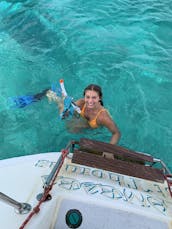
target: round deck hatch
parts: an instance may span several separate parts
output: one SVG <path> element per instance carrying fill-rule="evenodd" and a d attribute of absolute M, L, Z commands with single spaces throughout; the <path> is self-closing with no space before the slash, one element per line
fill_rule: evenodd
<path fill-rule="evenodd" d="M 79 210 L 75 209 L 70 209 L 66 214 L 66 224 L 67 224 L 69 228 L 77 228 L 81 225 L 82 221 L 82 215 Z"/>

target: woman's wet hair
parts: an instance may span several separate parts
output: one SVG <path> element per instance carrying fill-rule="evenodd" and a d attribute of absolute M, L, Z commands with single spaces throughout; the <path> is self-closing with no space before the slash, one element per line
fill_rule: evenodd
<path fill-rule="evenodd" d="M 87 86 L 84 90 L 83 96 L 84 95 L 85 96 L 86 91 L 89 90 L 97 92 L 100 98 L 100 100 L 99 101 L 102 106 L 103 106 L 102 96 L 103 96 L 102 90 L 101 87 L 95 84 L 91 84 Z"/>

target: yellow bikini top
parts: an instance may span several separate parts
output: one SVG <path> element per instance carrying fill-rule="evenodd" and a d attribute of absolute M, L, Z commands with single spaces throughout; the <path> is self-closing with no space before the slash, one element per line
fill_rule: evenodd
<path fill-rule="evenodd" d="M 97 122 L 97 118 L 101 112 L 106 110 L 107 109 L 102 108 L 96 115 L 94 119 L 90 121 L 88 121 L 89 126 L 92 128 L 98 128 Z M 80 115 L 85 118 L 84 112 L 85 112 L 86 105 L 85 103 L 81 111 Z"/>

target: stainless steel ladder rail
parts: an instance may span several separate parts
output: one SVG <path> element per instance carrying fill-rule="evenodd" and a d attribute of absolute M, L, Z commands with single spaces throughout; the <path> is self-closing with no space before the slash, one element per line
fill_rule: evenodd
<path fill-rule="evenodd" d="M 53 179 L 55 175 L 55 174 L 59 167 L 61 163 L 63 158 L 62 154 L 61 154 L 54 166 L 50 173 L 47 177 L 45 182 L 43 186 L 44 190 L 44 192 L 43 193 L 39 193 L 36 197 L 37 200 L 40 201 L 44 194 L 44 193 L 49 186 L 50 186 Z M 67 145 L 64 150 L 68 151 L 68 153 L 70 152 L 70 148 L 73 147 L 74 141 L 70 141 Z M 51 198 L 52 198 L 50 194 L 48 194 L 47 199 L 46 197 L 45 201 L 47 200 L 51 200 Z"/>
<path fill-rule="evenodd" d="M 163 170 L 165 176 L 166 173 L 167 174 L 171 174 L 171 172 L 169 168 L 167 166 L 162 160 L 156 158 L 152 158 L 154 159 L 154 163 L 159 163 L 161 166 Z"/>
<path fill-rule="evenodd" d="M 0 193 L 0 201 L 2 201 L 15 208 L 15 211 L 19 214 L 27 214 L 32 208 L 30 204 L 26 203 L 21 203 L 15 200 L 1 192 Z"/>

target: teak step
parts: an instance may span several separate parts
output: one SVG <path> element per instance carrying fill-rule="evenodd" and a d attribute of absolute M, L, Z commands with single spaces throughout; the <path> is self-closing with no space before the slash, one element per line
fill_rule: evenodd
<path fill-rule="evenodd" d="M 91 154 L 87 152 L 80 151 L 76 149 L 75 148 L 72 160 L 73 164 L 74 163 L 85 165 L 91 167 L 105 170 L 130 176 L 136 177 L 153 181 L 163 183 L 165 178 L 162 171 L 158 169 L 131 162 L 119 160 L 117 159 L 111 160 L 104 158 L 101 156 L 95 154 Z"/>
<path fill-rule="evenodd" d="M 119 159 L 124 160 L 136 162 L 144 164 L 146 162 L 154 163 L 153 162 L 153 158 L 152 156 L 136 152 L 120 146 L 114 145 L 107 143 L 102 142 L 85 138 L 81 138 L 79 144 L 80 148 L 79 149 L 87 152 L 94 153 L 100 155 L 102 155 L 103 152 L 108 152 L 113 154 L 114 156 L 115 157 Z"/>

